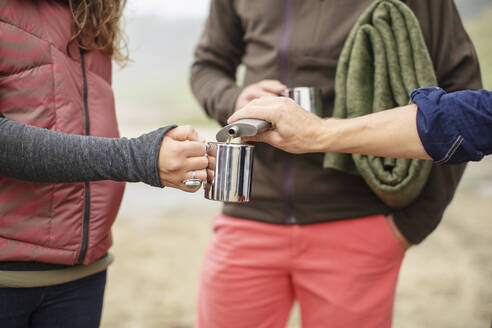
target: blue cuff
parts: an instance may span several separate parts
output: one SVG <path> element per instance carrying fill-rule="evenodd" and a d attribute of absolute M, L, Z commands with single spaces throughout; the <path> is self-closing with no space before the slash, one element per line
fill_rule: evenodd
<path fill-rule="evenodd" d="M 417 105 L 419 109 L 417 113 L 417 127 L 418 133 L 425 150 L 434 161 L 438 164 L 457 164 L 472 160 L 476 161 L 483 158 L 483 153 L 476 148 L 476 145 L 471 142 L 462 113 L 461 105 L 457 99 L 462 96 L 458 93 L 452 93 L 448 94 L 442 89 L 435 87 L 427 87 L 419 89 L 413 91 L 411 95 L 412 101 Z"/>

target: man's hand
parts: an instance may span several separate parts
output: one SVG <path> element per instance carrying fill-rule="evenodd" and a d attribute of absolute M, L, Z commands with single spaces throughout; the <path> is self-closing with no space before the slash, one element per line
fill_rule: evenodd
<path fill-rule="evenodd" d="M 321 151 L 322 145 L 321 143 L 326 136 L 322 134 L 326 129 L 324 120 L 307 111 L 295 103 L 292 99 L 285 97 L 264 97 L 251 102 L 242 109 L 231 116 L 228 121 L 229 124 L 240 119 L 249 118 L 262 119 L 272 123 L 273 128 L 253 137 L 243 137 L 242 141 L 257 141 L 269 143 L 273 146 L 288 152 L 295 153 L 305 153 Z"/>
<path fill-rule="evenodd" d="M 207 177 L 206 169 L 208 165 L 208 160 L 206 156 L 206 151 L 205 140 L 197 133 L 195 129 L 189 126 L 182 126 L 173 129 L 166 134 L 163 139 L 159 156 L 159 165 L 160 177 L 163 185 L 179 189 L 188 192 L 193 192 L 198 191 L 199 187 L 190 188 L 185 186 L 183 182 L 185 180 L 194 178 L 204 182 Z"/>
<path fill-rule="evenodd" d="M 245 106 L 250 102 L 255 99 L 268 96 L 277 96 L 288 88 L 279 81 L 275 80 L 264 80 L 257 83 L 250 85 L 243 90 L 237 99 L 235 105 L 235 111 L 239 110 Z"/>

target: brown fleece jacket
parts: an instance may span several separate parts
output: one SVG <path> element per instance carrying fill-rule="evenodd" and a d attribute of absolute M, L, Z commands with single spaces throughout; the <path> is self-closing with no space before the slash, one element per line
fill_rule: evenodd
<path fill-rule="evenodd" d="M 301 86 L 319 87 L 323 90 L 324 116 L 331 117 L 333 109 L 335 72 L 338 58 L 349 32 L 363 11 L 372 4 L 373 0 L 318 0 L 314 1 L 292 0 L 212 0 L 210 15 L 197 48 L 191 76 L 192 90 L 208 115 L 224 124 L 233 111 L 235 101 L 242 89 L 236 81 L 236 72 L 239 65 L 244 63 L 246 70 L 243 85 L 247 85 L 266 79 L 278 79 L 290 87 Z M 323 154 L 290 155 L 265 144 L 256 144 L 252 199 L 249 204 L 226 204 L 222 212 L 227 215 L 276 224 L 308 224 L 392 213 L 397 226 L 410 242 L 419 243 L 435 229 L 452 198 L 465 166 L 433 167 L 428 181 L 419 197 L 404 209 L 392 210 L 380 200 L 360 177 L 329 169 L 323 169 Z M 418 18 L 436 73 L 439 85 L 447 91 L 482 88 L 477 56 L 452 0 L 407 0 L 406 2 Z"/>

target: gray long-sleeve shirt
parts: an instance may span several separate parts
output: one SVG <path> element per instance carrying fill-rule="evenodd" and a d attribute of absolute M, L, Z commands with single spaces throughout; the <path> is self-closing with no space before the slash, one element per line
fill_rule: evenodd
<path fill-rule="evenodd" d="M 4 118 L 0 118 L 0 174 L 23 180 L 39 182 L 72 182 L 106 180 L 134 182 L 142 182 L 157 187 L 163 187 L 159 175 L 158 162 L 161 143 L 164 135 L 175 126 L 164 127 L 136 138 L 131 139 L 123 138 L 107 138 L 66 134 L 52 131 L 24 124 Z"/>

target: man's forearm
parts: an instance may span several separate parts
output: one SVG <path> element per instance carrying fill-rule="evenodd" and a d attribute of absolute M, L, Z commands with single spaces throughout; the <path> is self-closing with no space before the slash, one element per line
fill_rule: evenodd
<path fill-rule="evenodd" d="M 252 102 L 242 109 L 231 116 L 229 123 L 245 118 L 263 119 L 272 123 L 273 129 L 256 136 L 242 138 L 246 141 L 257 141 L 266 142 L 285 151 L 295 153 L 336 152 L 365 154 L 385 157 L 430 159 L 423 147 L 418 134 L 416 125 L 417 107 L 413 105 L 402 107 L 350 119 L 322 119 L 306 111 L 290 99 L 282 97 L 266 97 Z"/>
<path fill-rule="evenodd" d="M 316 132 L 321 140 L 319 152 L 334 152 L 368 154 L 376 156 L 399 158 L 413 158 L 430 159 L 423 146 L 418 135 L 416 124 L 417 107 L 415 104 L 403 107 L 397 108 L 355 118 L 342 120 L 332 119 L 326 119 L 324 122 L 324 129 Z"/>

